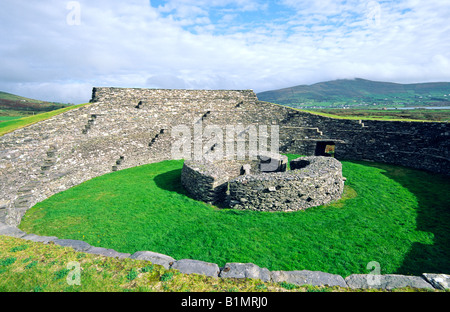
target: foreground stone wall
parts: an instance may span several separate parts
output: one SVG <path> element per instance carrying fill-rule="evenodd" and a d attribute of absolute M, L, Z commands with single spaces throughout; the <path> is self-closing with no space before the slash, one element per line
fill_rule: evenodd
<path fill-rule="evenodd" d="M 62 247 L 72 248 L 76 251 L 108 257 L 123 259 L 127 258 L 132 259 L 149 261 L 153 264 L 160 265 L 167 269 L 172 269 L 184 274 L 197 274 L 215 278 L 235 278 L 239 279 L 246 278 L 255 279 L 264 282 L 279 283 L 283 282 L 301 286 L 305 285 L 339 287 L 353 289 L 375 289 L 390 290 L 408 287 L 419 290 L 449 290 L 450 275 L 445 274 L 425 273 L 420 276 L 410 276 L 391 274 L 386 275 L 364 274 L 353 274 L 346 277 L 318 271 L 301 270 L 293 271 L 270 271 L 266 268 L 262 268 L 252 263 L 240 263 L 230 262 L 221 267 L 217 264 L 191 259 L 184 259 L 176 260 L 170 256 L 149 251 L 138 251 L 132 254 L 118 252 L 112 249 L 92 246 L 85 242 L 76 240 L 60 239 L 56 237 L 39 236 L 34 234 L 28 234 L 14 227 L 0 224 L 0 235 L 10 236 L 29 241 L 46 244 L 51 242 Z"/>

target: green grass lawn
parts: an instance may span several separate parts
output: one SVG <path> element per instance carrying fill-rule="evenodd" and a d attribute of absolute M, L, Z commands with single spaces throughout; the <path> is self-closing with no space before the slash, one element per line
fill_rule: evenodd
<path fill-rule="evenodd" d="M 23 116 L 0 116 L 0 122 L 9 121 L 15 120 L 23 118 Z"/>
<path fill-rule="evenodd" d="M 308 112 L 334 118 L 356 119 L 371 120 L 401 121 L 435 122 L 448 122 L 450 119 L 450 110 L 446 109 L 418 109 L 404 110 L 400 109 L 392 110 L 370 109 L 315 109 L 313 110 L 309 110 Z"/>
<path fill-rule="evenodd" d="M 165 161 L 115 172 L 93 179 L 41 202 L 27 212 L 19 227 L 26 232 L 85 241 L 94 246 L 111 248 L 121 252 L 133 253 L 137 251 L 148 250 L 169 255 L 177 259 L 189 258 L 216 263 L 221 267 L 227 262 L 251 262 L 271 270 L 317 270 L 347 276 L 354 273 L 368 273 L 367 264 L 372 261 L 380 262 L 381 274 L 393 273 L 419 275 L 425 272 L 450 273 L 450 215 L 448 193 L 450 183 L 446 177 L 407 168 L 363 162 L 343 162 L 343 173 L 347 180 L 343 199 L 330 205 L 291 213 L 280 213 L 241 211 L 219 208 L 189 198 L 179 182 L 183 161 Z"/>

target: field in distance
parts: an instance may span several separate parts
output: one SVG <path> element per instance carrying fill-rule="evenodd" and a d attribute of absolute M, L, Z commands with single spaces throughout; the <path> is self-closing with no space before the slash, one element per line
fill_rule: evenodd
<path fill-rule="evenodd" d="M 373 81 L 357 78 L 355 79 L 344 79 L 318 83 L 310 85 L 301 85 L 282 89 L 263 92 L 257 94 L 259 100 L 302 109 L 346 108 L 372 108 L 438 107 L 450 107 L 450 82 L 445 82 L 427 83 L 403 84 Z"/>
<path fill-rule="evenodd" d="M 417 109 L 404 109 L 398 108 L 400 109 L 319 109 L 309 110 L 310 112 L 332 117 L 366 119 L 385 120 L 396 120 L 409 121 L 407 120 L 422 121 L 447 122 L 450 120 L 450 109 L 427 109 L 423 108 Z"/>
<path fill-rule="evenodd" d="M 51 111 L 63 108 L 70 106 L 69 104 L 60 103 L 37 100 L 24 97 L 0 91 L 0 121 L 8 121 L 20 118 L 37 114 Z"/>

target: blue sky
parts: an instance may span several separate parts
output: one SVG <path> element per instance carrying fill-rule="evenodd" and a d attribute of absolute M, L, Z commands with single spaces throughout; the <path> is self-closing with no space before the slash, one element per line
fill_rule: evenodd
<path fill-rule="evenodd" d="M 51 0 L 2 0 L 0 14 L 0 90 L 44 100 L 78 103 L 89 101 L 93 86 L 205 89 L 252 89 L 257 92 L 336 79 L 362 78 L 403 83 L 441 81 L 450 81 L 450 24 L 447 20 L 450 15 L 450 0 L 405 0 L 393 1 L 359 0 L 324 0 L 320 1 L 294 0 L 150 0 L 120 0 L 73 1 Z"/>

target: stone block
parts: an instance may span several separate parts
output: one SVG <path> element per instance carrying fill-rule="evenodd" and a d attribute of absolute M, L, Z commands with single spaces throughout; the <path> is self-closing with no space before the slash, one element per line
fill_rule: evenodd
<path fill-rule="evenodd" d="M 440 274 L 424 273 L 423 275 L 424 277 L 434 288 L 442 290 L 446 290 L 450 289 L 449 287 L 450 281 L 450 275 L 444 274 Z"/>
<path fill-rule="evenodd" d="M 190 274 L 194 273 L 197 274 L 209 276 L 217 278 L 220 272 L 220 270 L 217 264 L 204 262 L 203 261 L 187 259 L 183 259 L 181 260 L 175 261 L 171 267 L 171 269 L 179 270 L 181 273 Z"/>
<path fill-rule="evenodd" d="M 433 289 L 432 285 L 427 282 L 424 278 L 416 276 L 410 276 L 390 274 L 385 275 L 363 274 L 354 274 L 347 277 L 345 281 L 350 288 L 355 289 L 383 289 L 390 290 L 398 288 L 410 287 L 414 288 L 423 289 Z"/>
<path fill-rule="evenodd" d="M 246 278 L 259 279 L 265 282 L 270 282 L 270 271 L 266 268 L 262 268 L 252 263 L 227 263 L 221 271 L 218 277 L 227 278 Z"/>
<path fill-rule="evenodd" d="M 58 239 L 57 237 L 53 236 L 41 236 L 34 234 L 28 234 L 22 237 L 22 238 L 26 240 L 29 240 L 35 242 L 40 242 L 46 244 L 50 243 L 48 242 L 53 242 Z"/>
<path fill-rule="evenodd" d="M 176 261 L 175 259 L 169 256 L 162 254 L 154 252 L 148 251 L 138 251 L 131 255 L 130 258 L 133 259 L 140 260 L 144 260 L 152 262 L 153 264 L 160 265 L 167 269 L 169 269 L 172 264 Z"/>
<path fill-rule="evenodd" d="M 108 249 L 101 247 L 91 247 L 85 251 L 86 253 L 99 255 L 109 257 L 117 258 L 122 259 L 130 257 L 131 254 L 127 253 L 121 253 L 116 251 L 112 249 Z"/>
<path fill-rule="evenodd" d="M 70 247 L 77 251 L 81 251 L 82 252 L 86 251 L 92 247 L 92 246 L 85 242 L 77 240 L 65 239 L 58 239 L 54 241 L 55 244 L 64 247 Z"/>
<path fill-rule="evenodd" d="M 331 286 L 347 287 L 345 280 L 341 276 L 333 274 L 316 271 L 301 270 L 303 271 L 275 271 L 271 272 L 271 279 L 273 283 L 285 282 L 301 286 L 301 285 L 324 286 Z"/>
<path fill-rule="evenodd" d="M 26 235 L 27 234 L 14 226 L 10 226 L 5 224 L 0 224 L 0 235 L 1 235 L 20 238 Z"/>

